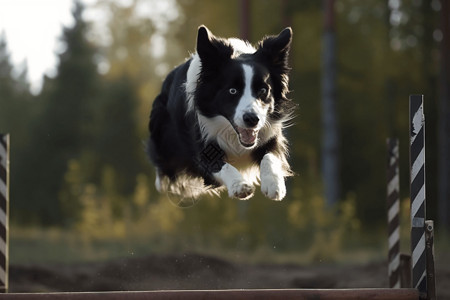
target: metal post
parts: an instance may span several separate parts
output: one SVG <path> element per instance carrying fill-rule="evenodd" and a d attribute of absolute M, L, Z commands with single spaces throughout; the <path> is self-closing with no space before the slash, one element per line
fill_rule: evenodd
<path fill-rule="evenodd" d="M 410 95 L 410 178 L 411 200 L 411 241 L 412 263 L 412 287 L 417 288 L 422 295 L 426 295 L 427 290 L 426 273 L 425 236 L 425 223 L 426 213 L 425 190 L 425 120 L 423 110 L 423 95 Z"/>
<path fill-rule="evenodd" d="M 435 278 L 434 257 L 434 221 L 430 220 L 425 221 L 426 235 L 426 258 L 427 280 L 427 300 L 435 300 L 436 298 Z"/>
<path fill-rule="evenodd" d="M 9 237 L 9 135 L 0 134 L 0 292 L 5 294 L 8 290 L 8 285 L 9 251 L 8 247 Z"/>
<path fill-rule="evenodd" d="M 400 264 L 400 230 L 399 213 L 400 209 L 399 184 L 399 169 L 398 165 L 399 159 L 399 148 L 398 139 L 391 138 L 387 140 L 388 154 L 387 177 L 387 198 L 388 220 L 388 264 L 389 286 L 391 288 L 400 288 L 400 274 L 399 270 Z"/>

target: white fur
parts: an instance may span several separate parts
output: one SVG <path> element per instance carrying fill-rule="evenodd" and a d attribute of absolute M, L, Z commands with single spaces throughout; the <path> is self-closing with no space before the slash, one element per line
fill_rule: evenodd
<path fill-rule="evenodd" d="M 199 77 L 201 69 L 201 62 L 200 58 L 198 54 L 194 54 L 193 56 L 192 54 L 192 59 L 189 67 L 187 73 L 187 77 L 185 85 L 186 96 L 187 102 L 187 112 L 191 111 L 195 108 L 194 97 L 194 93 L 197 87 L 197 84 Z"/>
<path fill-rule="evenodd" d="M 204 139 L 209 141 L 214 140 L 218 143 L 222 150 L 229 156 L 240 156 L 246 149 L 240 144 L 238 136 L 236 132 L 230 123 L 226 118 L 222 116 L 218 116 L 210 118 L 204 116 L 199 113 L 197 114 L 201 132 Z"/>
<path fill-rule="evenodd" d="M 241 40 L 236 38 L 231 38 L 227 40 L 231 45 L 232 46 L 234 51 L 233 54 L 233 58 L 237 57 L 242 54 L 251 54 L 256 52 L 256 50 L 251 44 L 246 41 Z"/>
<path fill-rule="evenodd" d="M 213 189 L 208 187 L 204 185 L 203 179 L 198 177 L 193 177 L 189 175 L 184 172 L 178 174 L 176 181 L 172 181 L 166 176 L 159 176 L 157 172 L 156 177 L 155 185 L 159 193 L 160 192 L 168 192 L 171 194 L 180 196 L 182 201 L 189 199 L 195 199 L 206 193 L 217 195 L 220 192 L 221 188 L 217 188 Z"/>
<path fill-rule="evenodd" d="M 238 198 L 242 200 L 246 200 L 252 196 L 254 192 L 254 186 L 249 182 L 245 181 L 240 172 L 236 168 L 226 162 L 218 173 L 213 173 L 215 179 L 220 183 L 226 186 L 228 191 L 229 197 L 233 197 Z"/>
<path fill-rule="evenodd" d="M 271 153 L 267 153 L 263 158 L 260 165 L 261 190 L 269 199 L 280 201 L 285 197 L 286 193 L 286 189 L 283 175 L 284 173 L 280 159 Z"/>
<path fill-rule="evenodd" d="M 244 91 L 236 109 L 235 115 L 233 120 L 236 125 L 243 128 L 247 127 L 243 120 L 243 115 L 246 113 L 254 113 L 259 117 L 259 121 L 255 128 L 257 130 L 261 129 L 265 123 L 268 110 L 268 106 L 257 100 L 252 94 L 251 86 L 254 74 L 253 68 L 251 66 L 243 64 L 242 66 L 244 71 L 245 85 Z"/>

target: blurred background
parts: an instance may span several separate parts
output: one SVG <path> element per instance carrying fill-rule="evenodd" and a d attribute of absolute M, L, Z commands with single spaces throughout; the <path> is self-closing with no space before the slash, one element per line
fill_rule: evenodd
<path fill-rule="evenodd" d="M 369 269 L 381 272 L 380 285 L 387 284 L 387 272 L 384 268 L 387 256 L 386 184 L 386 137 L 397 137 L 400 141 L 400 178 L 402 237 L 401 251 L 409 253 L 409 94 L 425 94 L 427 215 L 436 222 L 436 250 L 438 256 L 450 250 L 450 178 L 449 13 L 449 3 L 444 0 L 337 0 L 333 1 L 257 0 L 154 0 L 16 1 L 0 0 L 0 133 L 11 133 L 11 206 L 10 261 L 14 278 L 26 278 L 26 266 L 96 263 L 155 255 L 176 255 L 167 264 L 189 253 L 199 253 L 234 263 L 320 265 L 342 266 L 375 264 Z M 294 124 L 286 130 L 290 145 L 290 161 L 297 175 L 287 181 L 288 195 L 281 203 L 268 200 L 259 192 L 250 201 L 239 201 L 223 196 L 198 199 L 183 199 L 157 193 L 154 187 L 154 171 L 144 151 L 151 105 L 167 73 L 195 51 L 197 28 L 204 23 L 216 36 L 244 38 L 255 44 L 267 34 L 278 34 L 285 26 L 291 26 L 294 34 L 290 57 L 290 96 L 299 106 Z M 55 287 L 38 286 L 35 290 L 59 290 Z M 33 290 L 24 283 L 18 290 Z"/>

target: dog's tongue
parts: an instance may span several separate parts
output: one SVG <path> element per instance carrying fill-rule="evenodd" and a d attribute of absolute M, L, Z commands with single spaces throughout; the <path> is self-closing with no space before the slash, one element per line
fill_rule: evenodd
<path fill-rule="evenodd" d="M 246 129 L 238 127 L 239 135 L 240 135 L 240 139 L 242 143 L 248 145 L 252 145 L 255 143 L 257 136 L 258 131 L 251 129 Z"/>

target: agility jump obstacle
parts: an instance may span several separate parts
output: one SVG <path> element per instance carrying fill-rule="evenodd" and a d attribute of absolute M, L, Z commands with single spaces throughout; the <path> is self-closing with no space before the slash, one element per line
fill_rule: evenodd
<path fill-rule="evenodd" d="M 8 288 L 8 267 L 9 263 L 8 261 L 9 255 L 8 250 L 9 219 L 9 161 L 9 135 L 0 135 L 0 292 L 7 292 Z"/>
<path fill-rule="evenodd" d="M 389 235 L 388 240 L 389 249 L 388 262 L 389 288 L 349 289 L 266 289 L 210 290 L 129 291 L 121 292 L 33 293 L 10 293 L 0 294 L 0 299 L 13 300 L 41 299 L 46 300 L 60 299 L 77 300 L 93 299 L 98 300 L 106 299 L 111 300 L 121 299 L 140 300 L 148 299 L 155 300 L 178 299 L 188 300 L 209 299 L 263 299 L 297 299 L 301 300 L 318 299 L 344 300 L 361 299 L 386 300 L 390 299 L 403 300 L 424 299 L 431 300 L 436 299 L 435 290 L 434 257 L 434 225 L 432 220 L 426 220 L 425 183 L 425 121 L 423 111 L 423 95 L 412 95 L 410 99 L 410 172 L 411 194 L 411 256 L 399 254 L 400 242 L 399 212 L 400 208 L 399 199 L 398 142 L 395 138 L 388 141 L 387 202 Z M 7 291 L 8 285 L 8 251 L 7 247 L 8 227 L 8 188 L 9 136 L 0 136 L 0 239 L 0 268 L 0 283 L 3 287 L 3 291 Z"/>

